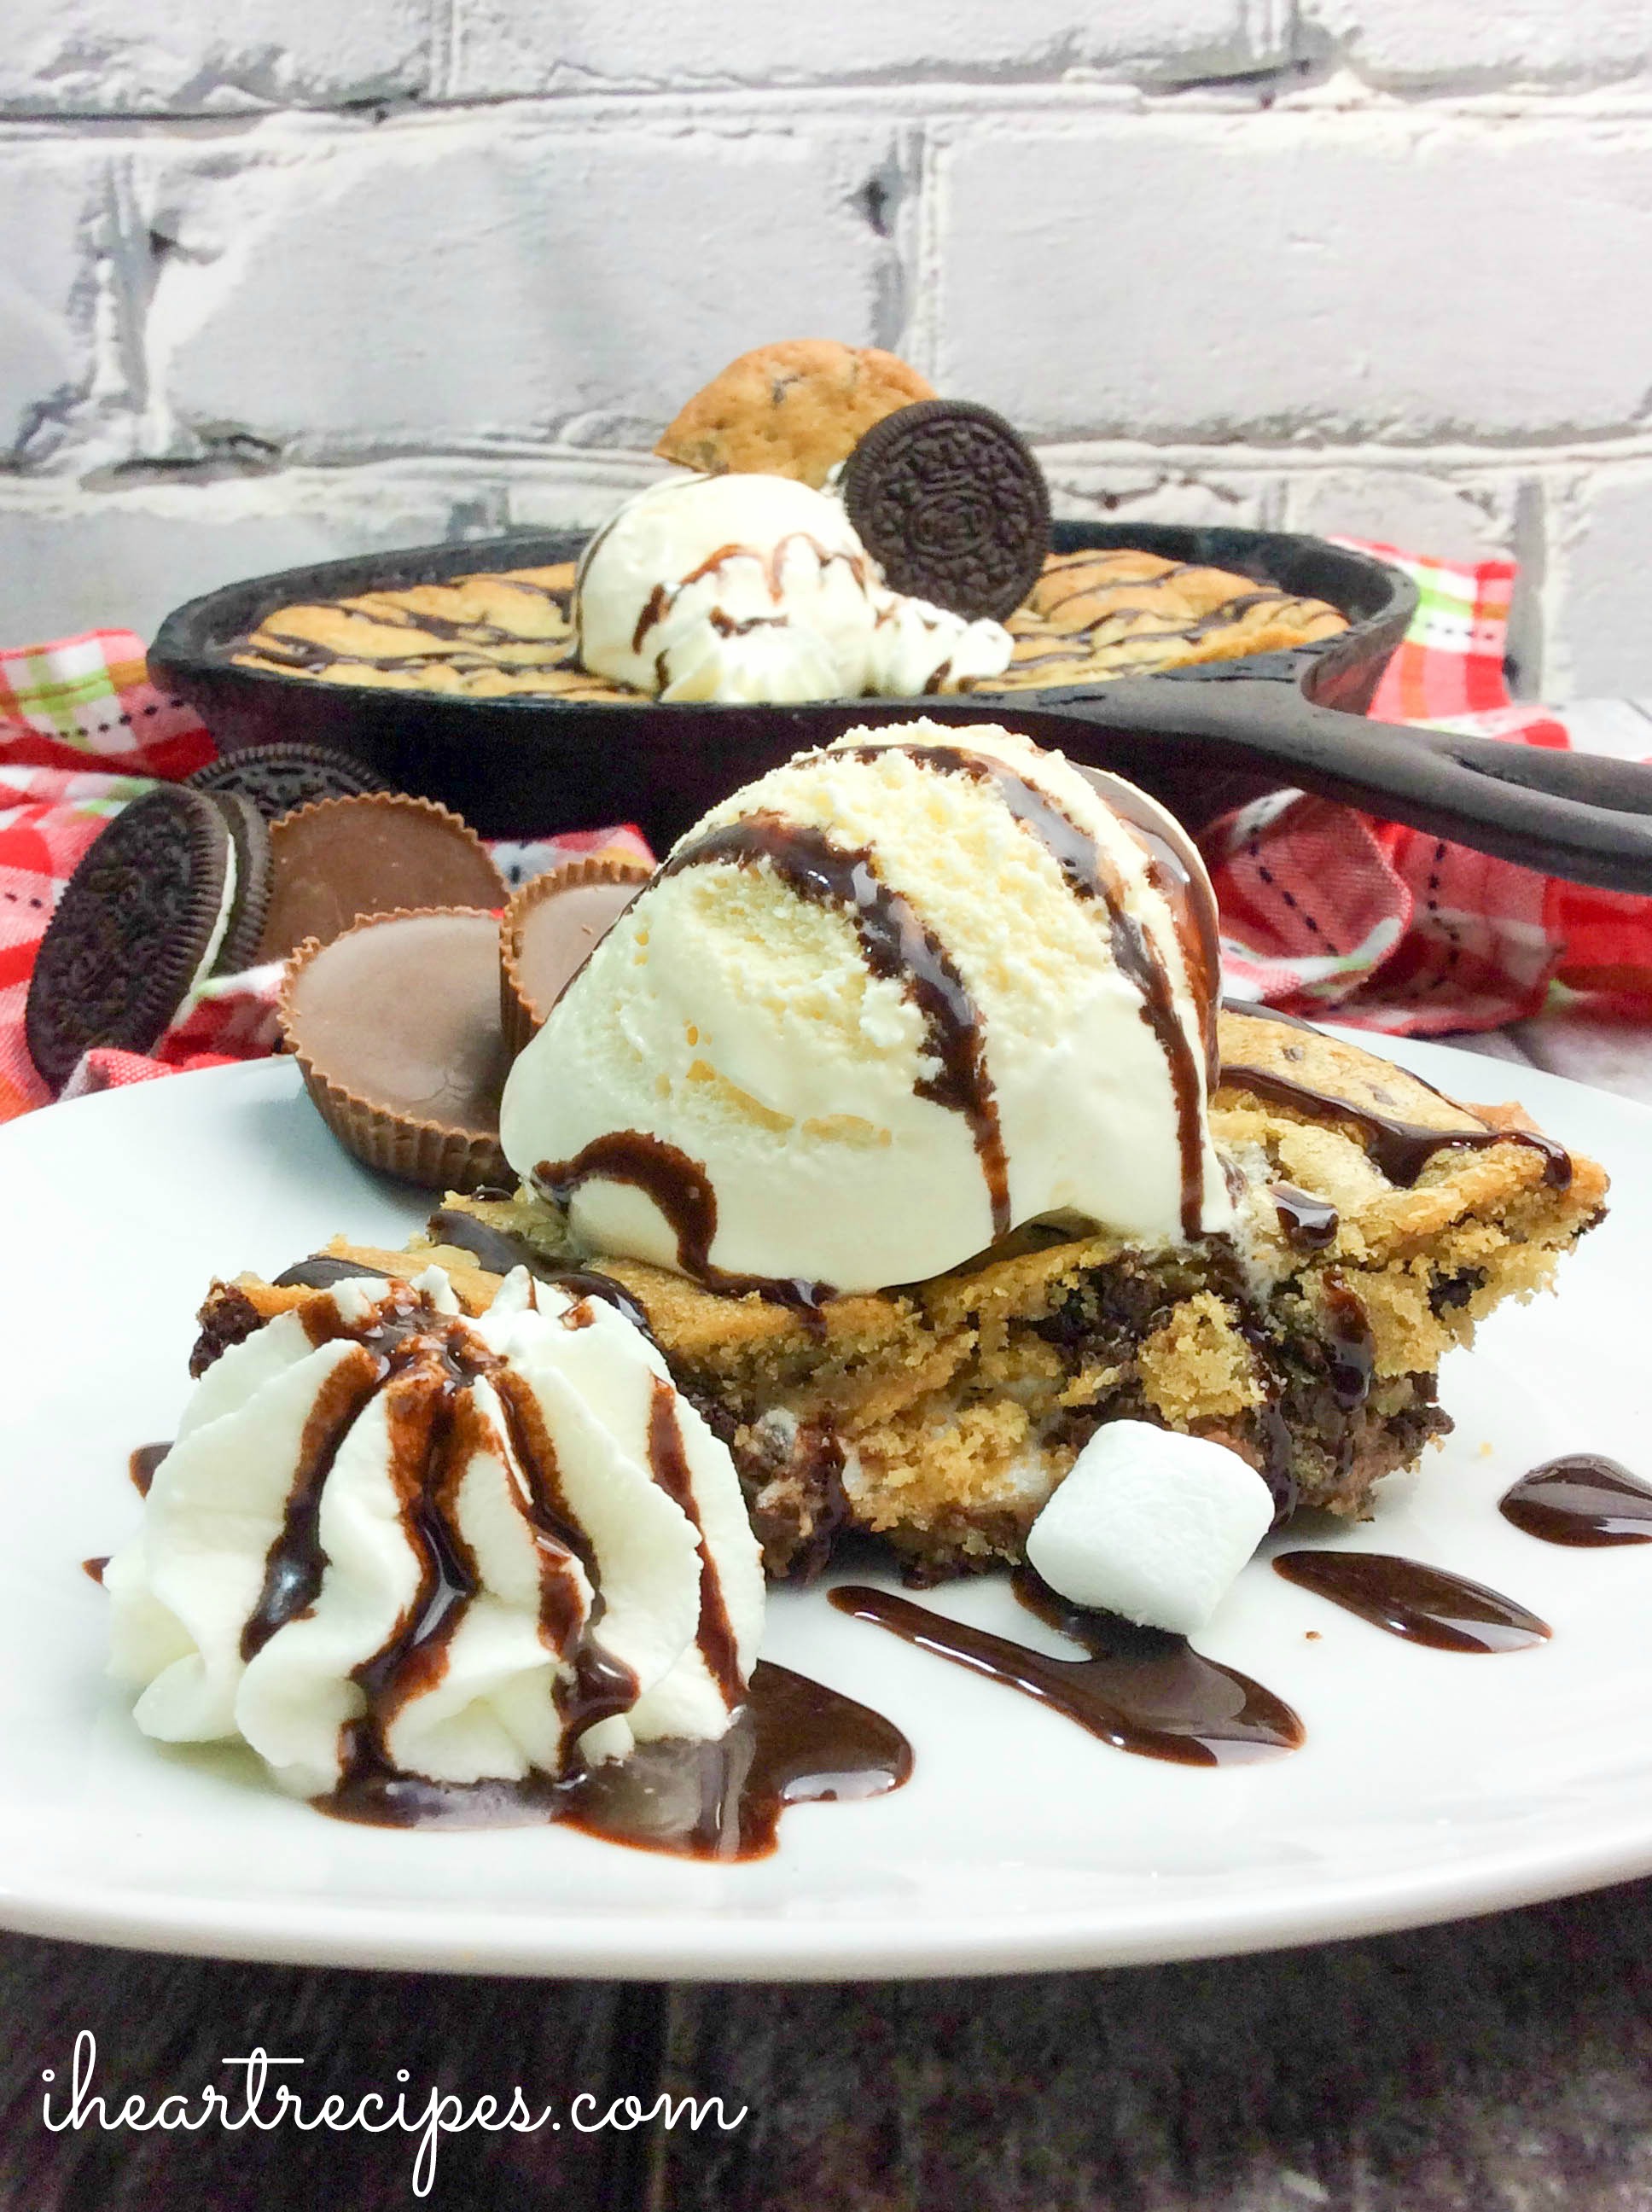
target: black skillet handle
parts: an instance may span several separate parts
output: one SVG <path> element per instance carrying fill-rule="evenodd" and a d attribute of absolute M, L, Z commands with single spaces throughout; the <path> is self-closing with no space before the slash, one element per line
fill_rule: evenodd
<path fill-rule="evenodd" d="M 1060 714 L 1117 733 L 1127 751 L 1147 741 L 1156 751 L 1192 739 L 1212 769 L 1270 774 L 1278 784 L 1300 787 L 1549 874 L 1606 889 L 1652 895 L 1652 766 L 1377 722 L 1313 703 L 1292 685 L 1125 678 L 1108 684 L 1104 697 L 1060 702 Z M 1104 742 L 1093 764 L 1107 765 Z"/>

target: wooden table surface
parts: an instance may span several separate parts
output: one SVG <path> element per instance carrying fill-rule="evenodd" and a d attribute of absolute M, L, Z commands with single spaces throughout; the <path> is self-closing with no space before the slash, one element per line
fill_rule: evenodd
<path fill-rule="evenodd" d="M 47 2130 L 40 2113 L 48 2067 L 60 2117 L 76 2035 L 96 2038 L 97 2082 L 112 2117 L 131 2092 L 199 2100 L 206 2083 L 230 2088 L 222 2060 L 258 2047 L 305 2062 L 287 2075 L 311 2100 L 391 2088 L 404 2068 L 415 2115 L 436 2084 L 471 2104 L 520 2084 L 535 2110 L 588 2093 L 601 2111 L 623 2094 L 719 2096 L 735 2128 L 453 2134 L 443 2138 L 426 2203 L 481 2212 L 539 2207 L 695 2212 L 1652 2212 L 1652 1882 L 1438 1929 L 1254 1958 L 1113 1972 L 835 1987 L 598 1985 L 304 1970 L 178 1959 L 0 1936 L 0 2207 L 12 2212 L 247 2212 L 336 2204 L 363 2212 L 412 2203 L 416 2136 L 208 2126 L 194 2133 Z M 1464 1043 L 1504 1061 L 1540 1066 L 1652 1102 L 1652 1032 L 1580 1012 Z"/>

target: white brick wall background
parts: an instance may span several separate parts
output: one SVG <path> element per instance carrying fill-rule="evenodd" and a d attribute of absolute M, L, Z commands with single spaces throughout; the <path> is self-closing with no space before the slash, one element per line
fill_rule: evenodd
<path fill-rule="evenodd" d="M 103 623 L 150 631 L 169 605 L 220 580 L 331 554 L 596 518 L 653 469 L 647 449 L 683 398 L 737 351 L 774 337 L 823 333 L 895 347 L 951 392 L 999 406 L 1037 439 L 1065 511 L 1361 532 L 1454 556 L 1512 550 L 1525 566 L 1515 636 L 1520 687 L 1534 696 L 1652 690 L 1652 7 L 1622 0 L 9 0 L 0 66 L 0 642 Z"/>

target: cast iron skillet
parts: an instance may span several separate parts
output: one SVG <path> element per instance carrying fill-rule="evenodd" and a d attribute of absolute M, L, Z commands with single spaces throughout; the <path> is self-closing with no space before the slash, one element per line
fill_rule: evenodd
<path fill-rule="evenodd" d="M 1228 807 L 1278 787 L 1303 787 L 1546 872 L 1617 890 L 1652 893 L 1652 768 L 1364 720 L 1378 678 L 1415 611 L 1416 589 L 1396 568 L 1313 538 L 1234 529 L 1060 523 L 1053 531 L 1057 550 L 1127 547 L 1230 570 L 1335 605 L 1351 621 L 1346 633 L 1305 647 L 1084 687 L 918 702 L 863 700 L 791 707 L 640 703 L 635 707 L 529 698 L 487 700 L 311 681 L 234 665 L 233 641 L 284 604 L 575 558 L 580 533 L 534 533 L 352 558 L 245 581 L 190 602 L 166 618 L 149 655 L 155 680 L 195 704 L 225 751 L 280 738 L 336 744 L 367 760 L 399 786 L 446 801 L 489 837 L 633 820 L 661 851 L 714 803 L 797 750 L 851 728 L 927 715 L 952 725 L 999 720 L 1085 763 L 1119 772 L 1157 795 L 1193 830 Z"/>

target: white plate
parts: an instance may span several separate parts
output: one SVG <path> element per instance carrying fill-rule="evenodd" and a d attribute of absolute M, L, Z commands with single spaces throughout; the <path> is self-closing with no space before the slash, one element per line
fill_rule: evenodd
<path fill-rule="evenodd" d="M 586 1976 L 811 1978 L 956 1973 L 1174 1959 L 1356 1934 L 1515 1904 L 1652 1871 L 1652 1547 L 1567 1552 L 1519 1534 L 1495 1510 L 1506 1485 L 1541 1458 L 1588 1448 L 1644 1464 L 1652 1370 L 1645 1344 L 1652 1116 L 1635 1104 L 1534 1073 L 1507 1073 L 1546 1128 L 1603 1160 L 1616 1178 L 1613 1216 L 1565 1267 L 1561 1296 L 1501 1314 L 1442 1379 L 1458 1431 L 1417 1476 L 1388 1482 L 1379 1521 L 1341 1540 L 1456 1568 L 1527 1601 L 1553 1625 L 1552 1644 L 1498 1657 L 1450 1655 L 1403 1644 L 1253 1564 L 1199 1644 L 1285 1696 L 1306 1721 L 1308 1745 L 1291 1758 L 1228 1771 L 1184 1769 L 1114 1752 L 1029 1700 L 833 1611 L 820 1589 L 774 1596 L 767 1651 L 888 1713 L 917 1747 L 914 1781 L 881 1800 L 789 1811 L 773 1859 L 720 1868 L 639 1853 L 556 1828 L 410 1833 L 349 1826 L 279 1796 L 246 1756 L 162 1750 L 134 1729 L 125 1696 L 103 1681 L 104 1599 L 78 1564 L 124 1539 L 139 1511 L 125 1471 L 133 1445 L 167 1436 L 185 1397 L 193 1312 L 211 1273 L 279 1269 L 338 1231 L 394 1244 L 423 1214 L 422 1200 L 368 1176 L 325 1136 L 288 1061 L 272 1060 L 150 1084 L 28 1116 L 0 1132 L 10 1259 L 5 1350 L 10 1436 L 0 1475 L 8 1565 L 0 1626 L 0 1923 L 47 1935 L 274 1960 Z M 1404 1045 L 1394 1056 L 1470 1098 L 1504 1085 L 1504 1069 L 1436 1047 Z M 972 1583 L 931 1594 L 936 1608 L 1023 1636 L 1042 1633 L 999 1586 Z"/>

